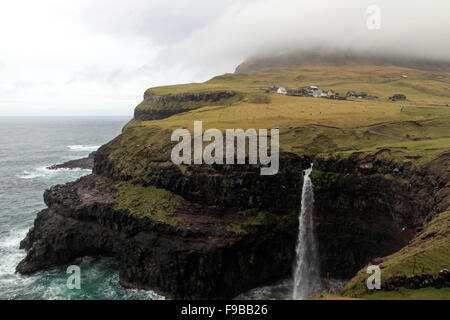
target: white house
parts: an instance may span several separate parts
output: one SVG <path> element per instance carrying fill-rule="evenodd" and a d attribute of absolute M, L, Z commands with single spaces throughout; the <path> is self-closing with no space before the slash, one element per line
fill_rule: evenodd
<path fill-rule="evenodd" d="M 314 98 L 315 97 L 316 98 L 321 97 L 322 92 L 318 90 L 314 90 L 312 94 Z"/>
<path fill-rule="evenodd" d="M 278 94 L 281 94 L 286 95 L 287 93 L 287 91 L 285 87 L 279 87 L 277 91 Z"/>

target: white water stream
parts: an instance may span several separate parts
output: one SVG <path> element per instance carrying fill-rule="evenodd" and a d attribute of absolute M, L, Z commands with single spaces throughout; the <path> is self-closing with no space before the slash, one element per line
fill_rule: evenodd
<path fill-rule="evenodd" d="M 319 292 L 320 288 L 319 259 L 318 260 L 317 244 L 315 240 L 313 229 L 314 188 L 310 176 L 313 169 L 312 163 L 310 168 L 304 171 L 304 177 L 302 193 L 301 208 L 299 219 L 299 230 L 296 251 L 296 260 L 294 268 L 293 300 L 303 300 Z"/>

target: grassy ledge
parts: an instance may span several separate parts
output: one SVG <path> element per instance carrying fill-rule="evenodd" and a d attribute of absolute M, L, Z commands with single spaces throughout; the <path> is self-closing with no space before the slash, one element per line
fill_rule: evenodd
<path fill-rule="evenodd" d="M 117 191 L 116 196 L 116 203 L 115 210 L 126 210 L 136 217 L 143 218 L 149 218 L 158 223 L 162 223 L 175 226 L 179 223 L 180 218 L 175 215 L 176 208 L 181 207 L 183 199 L 179 196 L 174 194 L 169 191 L 151 186 L 145 187 L 128 181 L 116 184 Z"/>
<path fill-rule="evenodd" d="M 429 224 L 425 226 L 424 230 L 413 239 L 410 244 L 393 254 L 382 259 L 380 264 L 382 281 L 393 276 L 404 275 L 410 276 L 414 274 L 424 274 L 422 273 L 436 274 L 443 269 L 450 267 L 450 210 L 436 216 Z M 365 272 L 366 268 L 363 268 L 347 285 L 341 292 L 342 296 L 366 298 L 368 299 L 375 298 L 384 298 L 389 299 L 390 297 L 405 298 L 409 298 L 413 299 L 421 296 L 420 292 L 425 293 L 432 293 L 430 297 L 450 299 L 450 290 L 444 289 L 427 288 L 415 290 L 400 288 L 396 291 L 368 291 L 366 287 L 366 281 L 368 276 Z"/>

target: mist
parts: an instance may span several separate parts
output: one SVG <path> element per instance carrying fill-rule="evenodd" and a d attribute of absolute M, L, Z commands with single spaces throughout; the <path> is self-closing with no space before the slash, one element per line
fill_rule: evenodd
<path fill-rule="evenodd" d="M 219 18 L 204 28 L 194 31 L 190 36 L 167 50 L 162 61 L 177 60 L 181 53 L 183 63 L 205 67 L 209 64 L 215 65 L 224 72 L 245 58 L 275 56 L 293 52 L 309 52 L 316 51 L 322 54 L 349 52 L 359 55 L 392 57 L 402 57 L 450 61 L 450 42 L 443 40 L 449 38 L 450 22 L 447 18 L 450 12 L 450 3 L 446 1 L 433 1 L 432 5 L 424 1 L 407 1 L 403 0 L 389 1 L 361 1 L 343 0 L 339 1 L 323 0 L 321 1 L 264 1 L 245 4 L 239 3 L 231 7 Z M 380 29 L 368 29 L 367 22 L 372 15 L 366 11 L 373 5 L 379 7 Z"/>
<path fill-rule="evenodd" d="M 448 41 L 450 28 L 450 2 L 446 0 L 425 1 L 421 0 L 347 0 L 331 1 L 280 0 L 168 1 L 119 0 L 71 1 L 62 2 L 51 0 L 36 1 L 1 1 L 0 10 L 0 115 L 131 115 L 134 107 L 141 99 L 145 89 L 155 86 L 204 81 L 216 75 L 231 72 L 241 63 L 249 58 L 278 56 L 292 53 L 317 52 L 321 54 L 352 53 L 360 55 L 422 59 L 434 61 L 450 61 L 450 45 Z"/>

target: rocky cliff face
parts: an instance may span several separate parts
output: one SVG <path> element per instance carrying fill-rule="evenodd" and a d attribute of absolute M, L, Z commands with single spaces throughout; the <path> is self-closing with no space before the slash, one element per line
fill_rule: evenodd
<path fill-rule="evenodd" d="M 190 93 L 163 95 L 154 95 L 151 91 L 147 91 L 144 95 L 144 100 L 135 110 L 134 119 L 143 121 L 164 119 L 176 114 L 199 108 L 206 105 L 215 105 L 230 102 L 234 98 L 238 98 L 239 95 L 235 92 L 225 91 Z"/>
<path fill-rule="evenodd" d="M 279 174 L 272 177 L 261 177 L 256 166 L 189 166 L 185 171 L 176 166 L 152 162 L 154 166 L 138 177 L 124 176 L 111 156 L 113 142 L 100 148 L 96 155 L 94 173 L 75 182 L 53 187 L 45 192 L 44 198 L 48 208 L 39 213 L 31 230 L 20 246 L 27 250 L 27 257 L 17 266 L 17 271 L 27 274 L 53 266 L 70 263 L 74 258 L 89 255 L 114 256 L 120 261 L 120 279 L 123 286 L 152 289 L 173 298 L 231 298 L 244 291 L 290 275 L 295 252 L 302 181 L 301 172 L 314 162 L 316 168 L 312 177 L 315 188 L 315 226 L 320 248 L 322 274 L 329 272 L 335 278 L 348 278 L 373 258 L 394 252 L 407 243 L 428 217 L 438 210 L 444 196 L 437 192 L 445 185 L 438 165 L 415 169 L 408 165 L 398 165 L 355 156 L 340 160 L 303 157 L 288 153 L 281 153 Z M 155 186 L 182 198 L 175 206 L 158 198 L 138 214 L 131 208 L 118 207 L 120 186 L 124 181 L 131 186 L 141 185 L 145 190 Z M 159 211 L 171 213 L 161 217 Z"/>
<path fill-rule="evenodd" d="M 385 256 L 398 250 L 407 244 L 417 233 L 423 224 L 440 211 L 439 206 L 447 202 L 445 197 L 440 196 L 435 192 L 445 187 L 445 183 L 441 179 L 441 168 L 434 171 L 430 167 L 414 168 L 409 164 L 402 165 L 365 158 L 352 157 L 337 161 L 329 160 L 316 160 L 318 169 L 314 172 L 312 177 L 315 188 L 315 210 L 316 232 L 319 240 L 322 274 L 329 272 L 332 277 L 346 279 L 353 277 L 357 270 L 369 263 L 373 258 Z M 440 159 L 445 163 L 446 159 Z"/>
<path fill-rule="evenodd" d="M 237 208 L 213 207 L 185 200 L 173 215 L 183 220 L 175 225 L 156 221 L 151 217 L 136 217 L 128 212 L 117 209 L 115 205 L 116 194 L 115 181 L 109 177 L 96 173 L 72 183 L 53 187 L 45 192 L 44 199 L 49 208 L 39 213 L 34 226 L 20 246 L 27 250 L 27 257 L 16 267 L 19 272 L 26 274 L 57 265 L 68 263 L 76 257 L 88 255 L 116 256 L 120 263 L 120 278 L 123 285 L 129 287 L 151 288 L 172 297 L 195 298 L 209 298 L 232 297 L 243 291 L 263 283 L 267 283 L 289 274 L 294 255 L 296 212 L 280 209 L 273 213 L 256 211 L 239 214 Z M 227 181 L 243 184 L 238 177 Z M 268 264 L 267 256 L 272 256 Z"/>

